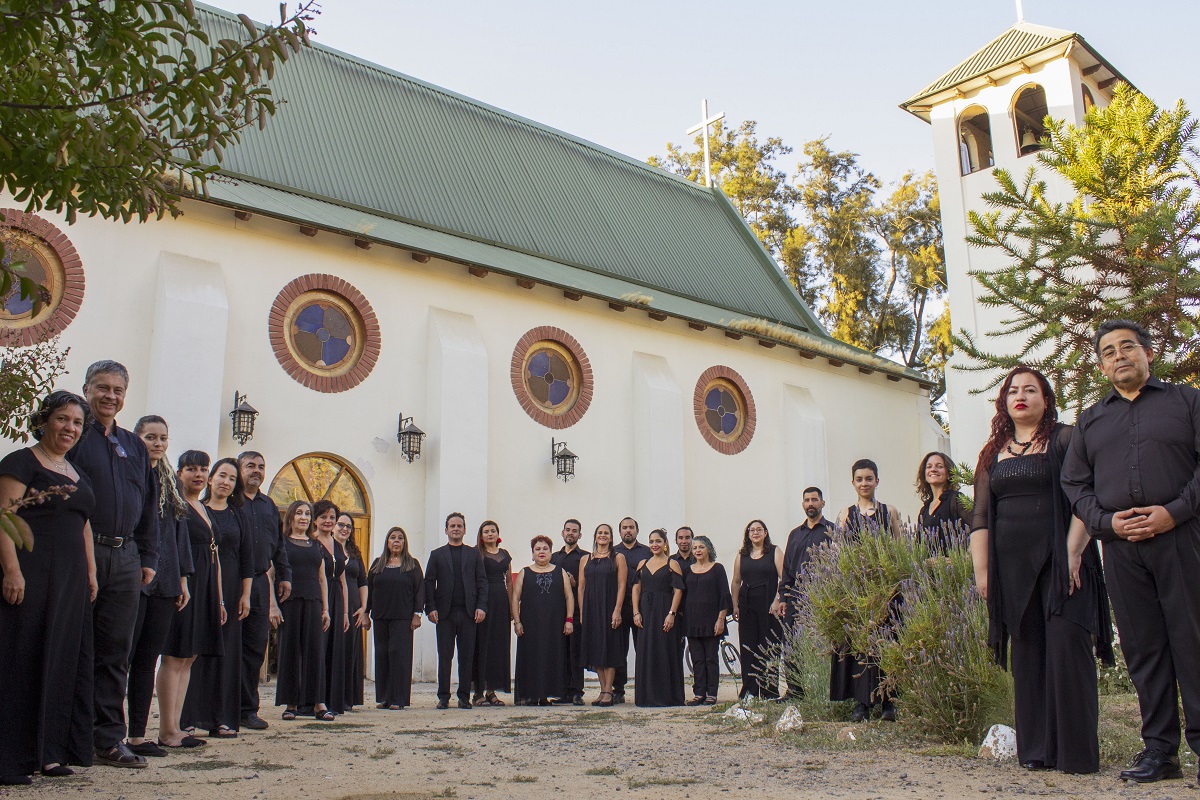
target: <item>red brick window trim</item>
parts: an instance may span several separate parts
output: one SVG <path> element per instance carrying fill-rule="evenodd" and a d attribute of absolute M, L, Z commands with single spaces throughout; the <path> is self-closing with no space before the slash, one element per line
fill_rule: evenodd
<path fill-rule="evenodd" d="M 749 444 L 753 437 L 756 425 L 756 409 L 752 393 L 742 377 L 734 369 L 719 365 L 705 370 L 697 380 L 694 391 L 693 403 L 695 420 L 702 438 L 716 451 L 726 455 L 732 455 L 742 452 Z M 716 400 L 716 405 L 708 402 L 711 394 Z M 732 428 L 726 432 L 722 429 L 727 423 Z M 726 408 L 728 400 L 732 400 L 733 408 Z"/>
<path fill-rule="evenodd" d="M 28 258 L 26 269 L 36 270 L 37 274 L 45 273 L 38 282 L 49 292 L 50 300 L 35 314 L 10 314 L 0 305 L 0 326 L 10 332 L 3 343 L 10 346 L 28 346 L 60 334 L 70 325 L 81 307 L 85 290 L 85 276 L 80 256 L 67 236 L 48 220 L 14 209 L 0 209 L 0 233 L 4 238 L 6 258 L 22 250 L 37 262 L 30 265 Z"/>
<path fill-rule="evenodd" d="M 522 336 L 513 350 L 510 374 L 512 387 L 517 400 L 528 415 L 541 425 L 557 430 L 569 427 L 581 419 L 590 405 L 594 389 L 593 372 L 588 358 L 580 343 L 566 331 L 552 326 L 541 326 L 532 329 Z M 545 372 L 547 384 L 560 383 L 556 391 L 566 393 L 564 398 L 555 403 L 553 393 L 542 400 L 530 389 L 530 381 L 544 380 L 530 371 L 544 371 L 540 361 L 534 361 L 538 357 L 552 362 L 556 369 L 565 369 L 567 374 L 556 377 Z"/>
<path fill-rule="evenodd" d="M 378 359 L 381 348 L 380 326 L 373 309 L 363 294 L 347 281 L 329 274 L 309 274 L 293 280 L 281 290 L 272 307 L 268 321 L 271 346 L 280 364 L 290 377 L 308 388 L 325 393 L 335 393 L 348 390 L 358 385 L 369 375 Z M 330 367 L 305 355 L 296 335 L 297 316 L 314 307 L 323 309 L 351 327 L 350 331 L 336 331 L 337 335 L 349 344 L 349 351 Z M 322 328 L 319 332 L 328 338 L 330 332 Z"/>

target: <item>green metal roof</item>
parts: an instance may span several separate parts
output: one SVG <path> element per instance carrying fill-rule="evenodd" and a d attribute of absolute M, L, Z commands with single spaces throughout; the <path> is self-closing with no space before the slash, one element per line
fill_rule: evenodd
<path fill-rule="evenodd" d="M 655 309 L 720 325 L 719 320 L 758 319 L 779 323 L 813 341 L 816 351 L 832 347 L 846 360 L 924 382 L 917 373 L 831 338 L 723 194 L 581 139 L 320 45 L 291 56 L 271 82 L 273 93 L 284 102 L 263 131 L 250 130 L 223 155 L 221 172 L 233 182 L 210 181 L 207 194 L 213 201 L 431 253 L 617 301 L 629 291 L 649 294 Z M 196 4 L 204 25 L 217 37 L 242 38 L 245 30 L 233 14 Z"/>
<path fill-rule="evenodd" d="M 921 106 L 922 102 L 940 93 L 954 88 L 1062 44 L 1073 41 L 1082 45 L 1093 60 L 1108 72 L 1105 76 L 1124 80 L 1123 76 L 1087 44 L 1083 37 L 1074 32 L 1020 21 L 908 99 L 899 106 L 927 119 L 927 112 L 921 113 L 914 106 Z"/>

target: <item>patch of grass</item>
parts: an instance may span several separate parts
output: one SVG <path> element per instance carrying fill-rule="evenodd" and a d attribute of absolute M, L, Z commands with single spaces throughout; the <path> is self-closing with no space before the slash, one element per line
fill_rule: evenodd
<path fill-rule="evenodd" d="M 697 783 L 696 779 L 690 778 L 668 777 L 650 776 L 652 777 L 642 779 L 630 778 L 628 782 L 628 788 L 633 789 L 643 788 L 651 786 L 685 786 Z"/>
<path fill-rule="evenodd" d="M 514 783 L 533 783 L 538 781 L 538 777 L 533 775 L 515 774 L 509 780 Z"/>
<path fill-rule="evenodd" d="M 448 786 L 441 792 L 433 794 L 432 797 L 437 798 L 453 798 L 457 797 L 457 793 L 454 788 Z"/>
<path fill-rule="evenodd" d="M 611 766 L 605 767 L 593 768 L 586 770 L 584 774 L 588 776 L 615 776 L 620 774 L 617 768 Z"/>
<path fill-rule="evenodd" d="M 239 765 L 232 761 L 215 759 L 198 759 L 198 760 L 176 764 L 166 765 L 170 768 L 182 771 L 208 771 L 229 768 L 235 768 Z"/>
<path fill-rule="evenodd" d="M 299 730 L 318 730 L 322 731 L 337 730 L 343 731 L 370 730 L 372 726 L 365 724 L 352 722 L 324 721 L 314 721 L 297 726 Z"/>
<path fill-rule="evenodd" d="M 540 715 L 516 715 L 508 718 L 508 722 L 512 723 L 527 722 L 541 719 Z"/>
<path fill-rule="evenodd" d="M 293 769 L 292 765 L 280 764 L 268 761 L 264 759 L 256 759 L 251 762 L 251 767 L 258 771 L 275 771 L 280 770 Z"/>
<path fill-rule="evenodd" d="M 583 727 L 607 725 L 618 720 L 618 714 L 613 711 L 606 710 L 604 711 L 586 711 L 573 714 L 570 719 L 572 727 Z"/>
<path fill-rule="evenodd" d="M 422 746 L 417 749 L 439 752 L 443 752 L 450 755 L 457 755 L 459 756 L 467 754 L 467 749 L 461 746 L 452 743 L 444 742 L 438 742 L 431 744 Z"/>
<path fill-rule="evenodd" d="M 1143 746 L 1140 736 L 1141 719 L 1136 694 L 1111 694 L 1100 696 L 1099 733 L 1100 765 L 1126 764 L 1137 753 L 1142 750 Z"/>
<path fill-rule="evenodd" d="M 379 746 L 369 754 L 369 758 L 378 760 L 394 754 L 397 750 L 392 747 Z"/>
<path fill-rule="evenodd" d="M 341 748 L 344 752 L 355 755 L 360 755 L 365 753 L 365 748 L 360 745 L 350 745 L 348 746 L 344 746 Z"/>
<path fill-rule="evenodd" d="M 978 755 L 979 747 L 965 741 L 959 744 L 936 744 L 912 751 L 915 755 L 928 756 L 954 756 L 968 758 L 972 758 Z"/>

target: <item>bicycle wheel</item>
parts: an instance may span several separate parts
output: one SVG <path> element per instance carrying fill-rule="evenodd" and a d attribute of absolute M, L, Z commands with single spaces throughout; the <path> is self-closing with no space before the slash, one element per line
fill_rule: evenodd
<path fill-rule="evenodd" d="M 692 660 L 690 653 L 690 648 L 686 646 L 686 641 L 685 639 L 684 656 L 684 662 L 688 673 L 693 673 L 694 675 Z"/>
<path fill-rule="evenodd" d="M 722 641 L 720 647 L 720 652 L 722 660 L 729 674 L 735 678 L 740 677 L 740 664 L 737 648 L 728 641 Z"/>

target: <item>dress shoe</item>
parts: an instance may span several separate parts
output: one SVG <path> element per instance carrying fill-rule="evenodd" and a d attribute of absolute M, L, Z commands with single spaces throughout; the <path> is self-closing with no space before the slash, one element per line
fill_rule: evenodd
<path fill-rule="evenodd" d="M 1182 774 L 1178 756 L 1169 756 L 1161 750 L 1146 749 L 1136 757 L 1130 769 L 1122 771 L 1119 776 L 1122 780 L 1133 781 L 1139 783 L 1149 783 L 1165 779 L 1180 778 Z"/>
<path fill-rule="evenodd" d="M 685 703 L 685 705 L 690 706 L 698 706 L 703 705 L 705 701 L 704 697 L 698 696 L 690 700 Z"/>
<path fill-rule="evenodd" d="M 440 699 L 437 704 L 436 708 L 439 710 L 444 710 L 449 708 L 449 704 L 448 700 Z"/>
<path fill-rule="evenodd" d="M 256 713 L 252 713 L 242 718 L 241 723 L 243 727 L 254 730 L 264 730 L 269 728 L 269 724 Z"/>
<path fill-rule="evenodd" d="M 575 694 L 571 701 L 573 705 L 578 706 L 583 706 L 584 704 L 583 694 Z"/>
<path fill-rule="evenodd" d="M 136 755 L 147 757 L 165 757 L 168 755 L 167 751 L 153 742 L 147 740 L 135 745 L 126 741 L 126 746 Z"/>
<path fill-rule="evenodd" d="M 467 700 L 463 699 L 459 699 L 457 705 L 458 709 L 470 709 L 474 706 Z"/>
<path fill-rule="evenodd" d="M 882 704 L 880 718 L 883 721 L 893 722 L 897 720 L 897 713 L 894 705 L 890 702 L 885 702 Z"/>
<path fill-rule="evenodd" d="M 624 692 L 616 692 L 612 694 L 612 705 L 625 704 L 625 696 Z"/>
<path fill-rule="evenodd" d="M 850 721 L 853 723 L 860 723 L 866 720 L 870 711 L 869 707 L 860 702 L 855 707 L 850 716 Z"/>
<path fill-rule="evenodd" d="M 1027 770 L 1034 771 L 1053 769 L 1054 768 L 1047 766 L 1043 760 L 1029 760 L 1021 763 L 1022 767 Z"/>

